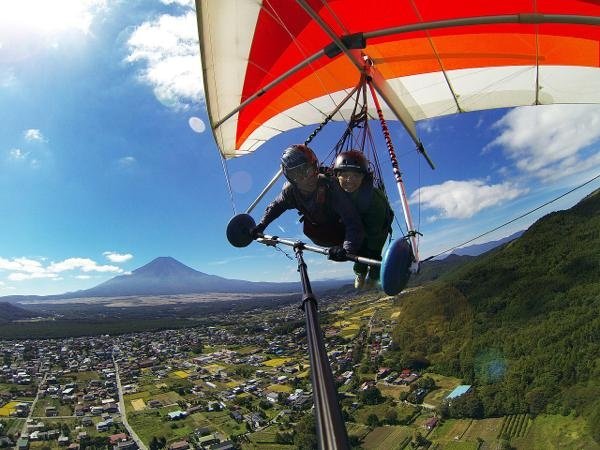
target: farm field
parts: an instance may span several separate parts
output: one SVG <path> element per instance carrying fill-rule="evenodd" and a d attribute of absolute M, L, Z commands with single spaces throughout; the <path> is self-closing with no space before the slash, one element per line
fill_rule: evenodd
<path fill-rule="evenodd" d="M 376 428 L 366 436 L 363 442 L 362 447 L 367 450 L 384 449 L 401 449 L 403 444 L 407 443 L 411 440 L 412 432 L 411 428 L 403 426 L 387 426 Z"/>
<path fill-rule="evenodd" d="M 0 417 L 9 417 L 10 415 L 14 410 L 16 406 L 19 402 L 13 401 L 11 401 L 0 408 Z"/>
<path fill-rule="evenodd" d="M 525 436 L 511 439 L 510 444 L 518 450 L 544 450 L 556 448 L 568 450 L 577 450 L 581 449 L 590 450 L 600 450 L 600 445 L 593 441 L 586 429 L 586 423 L 584 419 L 580 417 L 553 415 L 540 415 L 532 421 Z"/>

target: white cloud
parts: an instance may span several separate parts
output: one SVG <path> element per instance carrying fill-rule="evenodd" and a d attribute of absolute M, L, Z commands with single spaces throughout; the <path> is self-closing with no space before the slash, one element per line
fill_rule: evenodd
<path fill-rule="evenodd" d="M 29 129 L 24 132 L 24 136 L 26 140 L 30 142 L 34 141 L 43 142 L 47 142 L 45 138 L 39 129 Z"/>
<path fill-rule="evenodd" d="M 85 272 L 109 272 L 120 273 L 124 271 L 117 266 L 107 265 L 99 265 L 94 261 L 88 258 L 69 258 L 59 262 L 50 264 L 47 268 L 48 271 L 53 273 L 79 269 Z"/>
<path fill-rule="evenodd" d="M 153 21 L 145 22 L 134 30 L 128 41 L 129 53 L 125 61 L 132 63 L 138 62 L 144 64 L 144 68 L 140 74 L 140 79 L 145 83 L 151 86 L 158 100 L 169 107 L 186 109 L 191 102 L 199 102 L 202 97 L 202 87 L 196 14 L 190 10 L 186 14 L 179 16 L 165 14 Z M 181 5 L 188 3 L 179 1 Z"/>
<path fill-rule="evenodd" d="M 516 167 L 525 174 L 537 177 L 545 181 L 553 180 L 558 177 L 585 171 L 598 162 L 598 156 L 586 154 L 586 150 L 600 139 L 600 108 L 596 105 L 552 105 L 544 106 L 517 108 L 510 111 L 493 126 L 501 130 L 500 135 L 483 150 L 496 146 L 501 146 L 508 157 L 516 162 Z"/>
<path fill-rule="evenodd" d="M 166 5 L 176 4 L 187 7 L 193 8 L 195 7 L 194 0 L 161 0 L 162 3 Z"/>
<path fill-rule="evenodd" d="M 121 158 L 117 160 L 117 166 L 120 168 L 124 169 L 126 168 L 130 168 L 137 164 L 137 160 L 132 156 L 127 156 Z"/>
<path fill-rule="evenodd" d="M 9 150 L 9 158 L 13 160 L 25 160 L 27 157 L 29 153 L 22 150 L 18 148 L 14 148 Z"/>
<path fill-rule="evenodd" d="M 0 270 L 14 271 L 18 271 L 30 273 L 43 273 L 44 269 L 42 265 L 39 261 L 27 258 L 15 258 L 11 260 L 0 257 Z"/>
<path fill-rule="evenodd" d="M 8 279 L 12 281 L 21 281 L 33 279 L 55 278 L 59 275 L 52 273 L 30 273 L 16 272 L 8 275 Z"/>
<path fill-rule="evenodd" d="M 466 219 L 471 217 L 478 212 L 484 209 L 515 198 L 527 191 L 507 182 L 493 185 L 487 185 L 481 180 L 458 181 L 449 180 L 441 184 L 422 187 L 414 192 L 411 196 L 411 201 L 416 202 L 420 201 L 422 207 L 436 210 L 439 214 L 432 216 L 430 220 L 436 220 L 441 218 Z"/>
<path fill-rule="evenodd" d="M 115 263 L 119 263 L 127 261 L 133 258 L 133 254 L 120 254 L 115 252 L 109 251 L 103 253 L 104 256 L 110 261 Z"/>
<path fill-rule="evenodd" d="M 78 275 L 76 276 L 75 277 L 75 278 L 85 280 L 93 278 L 89 275 Z"/>
<path fill-rule="evenodd" d="M 99 12 L 106 9 L 106 0 L 54 0 L 50 1 L 28 0 L 2 2 L 2 14 L 0 18 L 0 29 L 10 30 L 15 29 L 28 34 L 53 34 L 65 31 L 75 30 L 88 35 L 94 18 Z"/>

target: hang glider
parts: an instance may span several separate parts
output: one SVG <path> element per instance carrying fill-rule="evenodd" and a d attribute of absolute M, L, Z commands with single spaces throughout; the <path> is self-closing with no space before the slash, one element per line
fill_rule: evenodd
<path fill-rule="evenodd" d="M 389 118 L 391 113 L 401 122 L 416 144 L 420 143 L 415 126 L 416 121 L 455 113 L 513 106 L 564 103 L 600 103 L 600 2 L 592 0 L 513 0 L 497 1 L 373 0 L 369 2 L 358 0 L 196 0 L 206 100 L 212 128 L 220 150 L 225 158 L 240 156 L 256 150 L 275 135 L 300 126 L 321 123 L 356 84 L 363 66 L 361 58 L 368 57 L 373 63 L 373 82 Z M 348 109 L 340 108 L 333 120 L 348 120 Z"/>

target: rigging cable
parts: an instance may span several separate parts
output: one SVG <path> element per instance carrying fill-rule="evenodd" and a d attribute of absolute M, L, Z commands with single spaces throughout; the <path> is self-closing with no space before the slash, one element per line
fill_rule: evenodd
<path fill-rule="evenodd" d="M 531 210 L 496 227 L 471 239 L 460 244 L 454 246 L 435 255 L 428 257 L 423 261 L 427 261 L 449 252 L 457 248 L 461 247 L 478 239 L 499 229 L 524 217 L 556 201 L 585 186 L 600 178 L 600 173 L 594 177 L 583 183 L 545 203 Z"/>
<path fill-rule="evenodd" d="M 233 211 L 233 215 L 235 216 L 237 215 L 231 184 L 230 177 L 227 169 L 226 160 L 222 153 L 219 150 L 219 154 L 221 158 L 221 161 L 227 186 L 228 191 Z"/>

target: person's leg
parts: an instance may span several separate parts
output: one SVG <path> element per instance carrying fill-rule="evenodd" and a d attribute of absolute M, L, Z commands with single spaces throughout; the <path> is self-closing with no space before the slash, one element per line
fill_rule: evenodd
<path fill-rule="evenodd" d="M 354 287 L 357 289 L 363 289 L 368 270 L 369 267 L 365 264 L 355 262 L 354 267 L 353 265 L 353 270 L 355 274 L 355 280 Z"/>
<path fill-rule="evenodd" d="M 369 238 L 366 243 L 366 247 L 362 256 L 380 261 L 382 260 L 382 250 L 387 239 L 387 234 L 383 235 L 375 236 Z M 370 266 L 365 284 L 366 287 L 376 287 L 380 278 L 380 266 Z"/>

